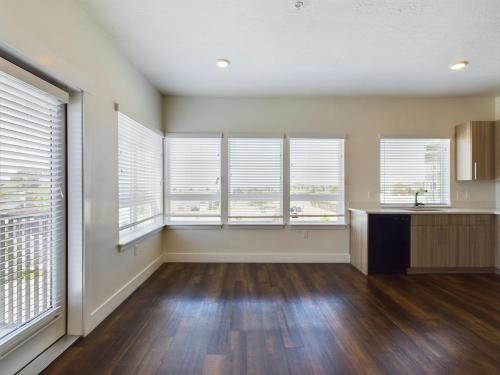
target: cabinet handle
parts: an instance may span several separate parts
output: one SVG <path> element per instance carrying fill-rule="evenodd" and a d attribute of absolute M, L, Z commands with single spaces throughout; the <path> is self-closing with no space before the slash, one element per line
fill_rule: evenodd
<path fill-rule="evenodd" d="M 477 162 L 474 162 L 474 180 L 477 180 Z"/>

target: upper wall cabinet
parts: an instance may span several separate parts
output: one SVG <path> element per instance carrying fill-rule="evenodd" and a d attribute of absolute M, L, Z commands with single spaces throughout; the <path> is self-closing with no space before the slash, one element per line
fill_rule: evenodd
<path fill-rule="evenodd" d="M 495 178 L 495 154 L 494 149 L 495 122 L 491 121 L 471 121 L 455 126 L 456 148 L 456 175 L 458 181 L 491 180 Z"/>

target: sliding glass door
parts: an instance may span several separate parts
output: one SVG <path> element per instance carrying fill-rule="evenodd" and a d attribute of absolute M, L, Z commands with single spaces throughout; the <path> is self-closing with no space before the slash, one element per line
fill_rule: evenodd
<path fill-rule="evenodd" d="M 3 60 L 1 67 L 8 67 L 0 71 L 0 292 L 0 366 L 13 371 L 51 344 L 65 333 L 66 258 L 65 147 L 65 102 L 58 97 L 40 88 L 49 85 L 43 81 L 37 87 L 18 77 L 32 77 L 27 71 L 16 76 L 9 74 L 14 68 Z"/>

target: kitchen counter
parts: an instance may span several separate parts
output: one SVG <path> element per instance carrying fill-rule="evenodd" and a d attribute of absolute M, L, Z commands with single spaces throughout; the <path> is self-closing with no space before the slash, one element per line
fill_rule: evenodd
<path fill-rule="evenodd" d="M 394 207 L 395 208 L 383 207 L 375 207 L 369 208 L 359 207 L 350 207 L 349 210 L 354 211 L 362 212 L 368 214 L 405 214 L 409 215 L 424 214 L 430 215 L 429 214 L 435 215 L 444 214 L 494 214 L 496 215 L 500 214 L 500 210 L 496 209 L 481 209 L 459 208 L 433 208 L 425 209 L 427 208 L 413 209 L 407 208 L 409 209 Z"/>
<path fill-rule="evenodd" d="M 426 207 L 416 210 L 400 207 L 383 207 L 372 205 L 350 207 L 350 244 L 351 264 L 365 274 L 386 273 L 445 273 L 468 272 L 477 273 L 494 271 L 495 258 L 494 253 L 497 221 L 493 215 L 500 215 L 500 209 L 490 208 L 438 208 Z"/>

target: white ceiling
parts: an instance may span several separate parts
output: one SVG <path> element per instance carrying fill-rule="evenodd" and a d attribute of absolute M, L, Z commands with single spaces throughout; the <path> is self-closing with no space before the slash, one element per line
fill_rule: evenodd
<path fill-rule="evenodd" d="M 492 94 L 500 92 L 500 0 L 305 0 L 302 9 L 295 9 L 295 0 L 80 0 L 84 7 L 99 21 L 134 64 L 165 94 L 213 96 L 296 95 L 457 95 Z M 467 70 L 456 72 L 447 67 L 457 60 L 470 60 Z M 218 58 L 229 58 L 232 63 L 228 69 L 220 70 L 215 63 Z"/>

